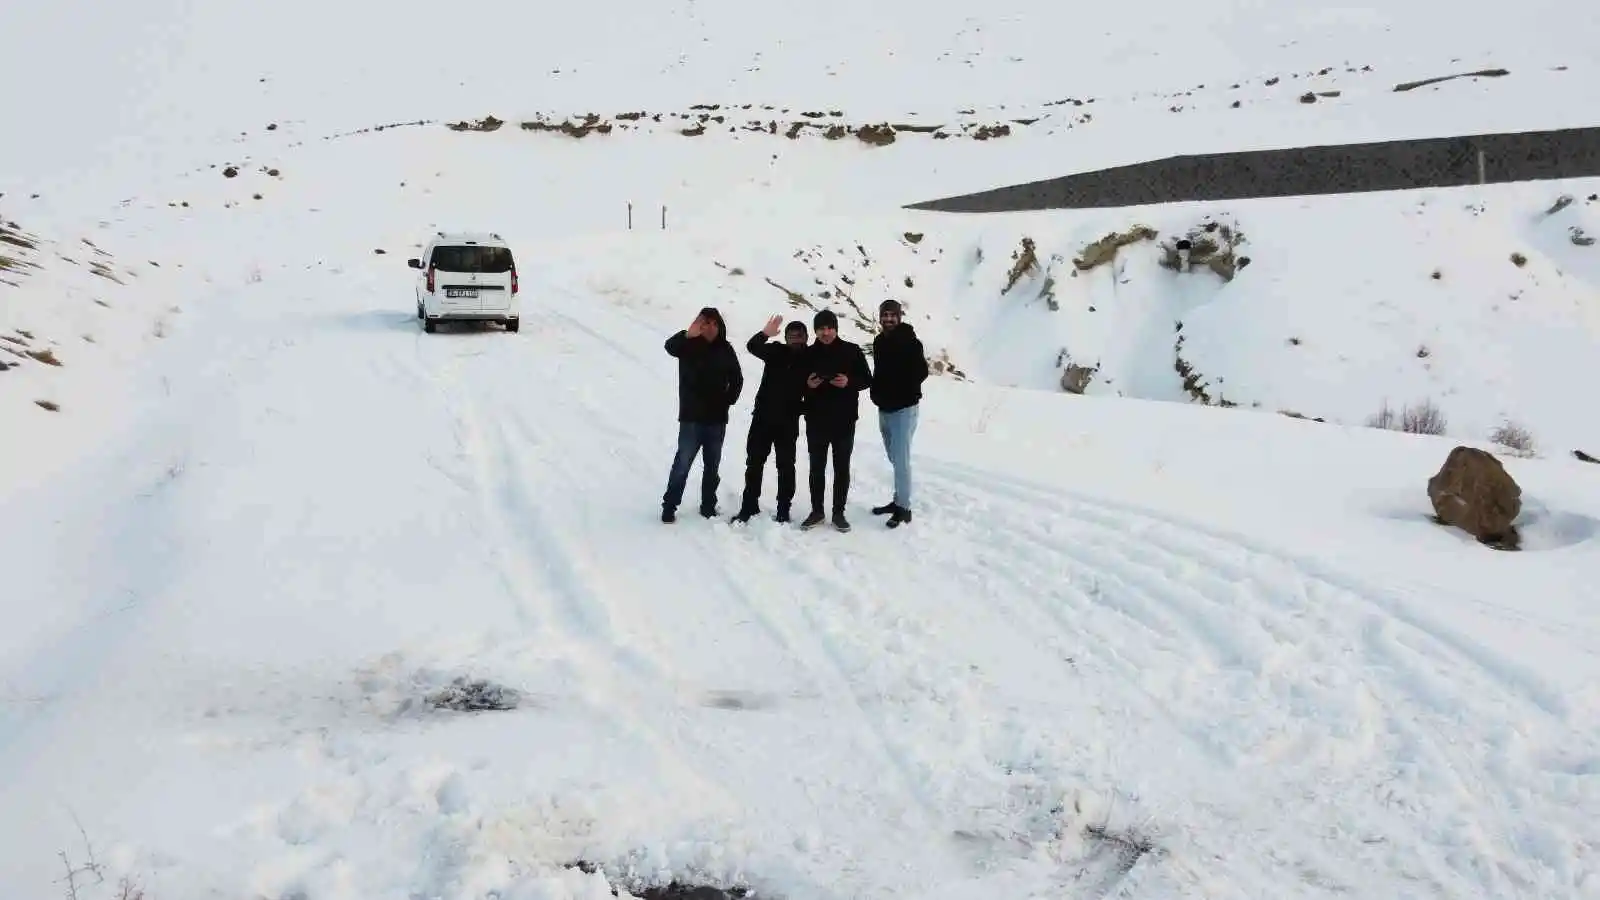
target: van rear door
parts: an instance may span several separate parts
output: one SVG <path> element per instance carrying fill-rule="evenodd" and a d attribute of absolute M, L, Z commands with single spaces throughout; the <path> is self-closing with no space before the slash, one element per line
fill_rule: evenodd
<path fill-rule="evenodd" d="M 435 247 L 431 264 L 436 272 L 435 289 L 445 314 L 458 313 L 500 313 L 510 310 L 512 299 L 512 275 L 514 264 L 509 248 L 474 244 L 455 244 Z"/>

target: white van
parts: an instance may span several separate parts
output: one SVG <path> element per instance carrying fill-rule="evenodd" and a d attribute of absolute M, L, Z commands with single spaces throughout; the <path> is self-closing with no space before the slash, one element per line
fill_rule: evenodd
<path fill-rule="evenodd" d="M 502 323 L 508 332 L 518 332 L 520 324 L 519 282 L 513 252 L 497 233 L 452 233 L 438 232 L 425 248 L 421 257 L 407 260 L 410 268 L 421 270 L 416 279 L 416 313 L 426 332 L 433 333 L 440 321 L 482 321 Z"/>

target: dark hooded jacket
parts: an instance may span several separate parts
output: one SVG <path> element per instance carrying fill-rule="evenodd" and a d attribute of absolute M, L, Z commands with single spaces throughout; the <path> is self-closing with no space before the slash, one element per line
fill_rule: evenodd
<path fill-rule="evenodd" d="M 743 389 L 743 375 L 735 350 L 727 339 L 725 322 L 719 312 L 711 310 L 710 314 L 718 324 L 718 336 L 713 342 L 702 336 L 690 338 L 684 329 L 665 340 L 666 353 L 678 359 L 679 422 L 701 424 L 726 424 L 729 419 L 729 410 L 737 401 Z"/>
<path fill-rule="evenodd" d="M 764 362 L 763 374 L 756 394 L 752 415 L 754 419 L 794 425 L 802 412 L 806 378 L 808 373 L 805 361 L 807 347 L 791 347 L 784 341 L 770 341 L 764 333 L 758 332 L 747 341 L 746 350 Z"/>
<path fill-rule="evenodd" d="M 807 388 L 804 410 L 807 422 L 824 424 L 847 421 L 854 422 L 859 418 L 859 395 L 873 383 L 873 376 L 860 346 L 837 336 L 830 344 L 815 341 L 807 347 L 801 363 L 807 376 L 814 373 L 822 378 L 822 383 L 815 388 Z M 829 380 L 840 372 L 848 376 L 847 386 L 840 388 L 832 385 Z"/>
<path fill-rule="evenodd" d="M 879 332 L 873 340 L 874 374 L 871 389 L 871 401 L 883 412 L 893 412 L 919 404 L 922 394 L 922 384 L 929 376 L 929 368 L 922 343 L 909 323 L 902 322 L 892 328 Z"/>

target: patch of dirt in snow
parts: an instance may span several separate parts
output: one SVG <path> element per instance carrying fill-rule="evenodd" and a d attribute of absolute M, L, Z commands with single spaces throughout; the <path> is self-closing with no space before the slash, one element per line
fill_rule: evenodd
<path fill-rule="evenodd" d="M 746 897 L 755 896 L 748 887 L 739 885 L 722 887 L 706 884 L 688 883 L 673 879 L 664 884 L 650 884 L 642 882 L 638 877 L 612 876 L 607 879 L 610 892 L 615 896 L 633 898 L 637 900 L 735 900 Z M 587 860 L 581 860 L 567 867 L 591 875 L 605 876 L 607 867 Z"/>
<path fill-rule="evenodd" d="M 481 679 L 474 679 L 459 675 L 447 686 L 428 695 L 425 700 L 432 708 L 462 712 L 477 712 L 491 710 L 511 710 L 519 707 L 520 694 L 513 689 Z"/>

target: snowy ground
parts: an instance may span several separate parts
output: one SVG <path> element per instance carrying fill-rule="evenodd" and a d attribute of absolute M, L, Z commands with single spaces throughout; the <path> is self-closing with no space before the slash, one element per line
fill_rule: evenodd
<path fill-rule="evenodd" d="M 98 55 L 102 78 L 7 96 L 19 119 L 78 109 L 57 131 L 0 143 L 0 220 L 25 242 L 1 245 L 0 326 L 0 424 L 0 897 L 61 895 L 99 900 L 133 877 L 151 899 L 583 898 L 685 877 L 786 898 L 1600 897 L 1600 610 L 1600 472 L 1569 454 L 1600 447 L 1587 386 L 1596 379 L 1600 248 L 1571 242 L 1572 228 L 1600 235 L 1600 181 L 975 219 L 895 212 L 899 203 L 1170 152 L 1578 124 L 1597 98 L 1596 13 L 1532 3 L 1508 21 L 1475 21 L 1420 1 L 1386 12 L 1226 7 L 1205 25 L 1144 7 L 1085 12 L 1016 2 L 984 13 L 887 1 L 841 25 L 832 3 L 779 12 L 704 0 L 601 22 L 585 9 L 531 30 L 501 26 L 522 7 L 496 5 L 427 28 L 472 34 L 483 55 L 415 65 L 416 11 L 373 4 L 263 12 L 152 1 L 84 16 L 42 5 L 0 38 L 0 85 L 18 85 L 56 35 Z M 871 313 L 882 296 L 899 297 L 947 373 L 930 382 L 917 441 L 918 520 L 888 533 L 865 512 L 890 490 L 869 407 L 861 425 L 850 534 L 654 519 L 672 445 L 673 370 L 660 342 L 706 302 L 721 306 L 740 341 L 771 314 L 850 305 Z M 435 227 L 499 229 L 518 248 L 528 313 L 521 334 L 468 328 L 424 336 L 412 317 L 406 256 Z M 1430 523 L 1424 484 L 1456 442 L 1479 444 L 1506 418 L 1530 428 L 1539 458 L 1504 458 L 1524 490 L 1525 553 L 1496 553 Z M 1159 268 L 1159 243 L 1209 219 L 1238 224 L 1252 262 L 1231 281 Z M 953 136 L 905 132 L 889 147 L 786 130 L 808 110 L 845 123 L 928 122 Z M 447 714 L 423 700 L 458 677 L 486 678 L 521 692 L 517 710 Z M 1430 398 L 1450 415 L 1442 439 L 1359 427 L 1377 406 Z M 1089 241 L 1141 223 L 1161 234 L 1074 278 L 1071 261 Z M 1172 365 L 1179 352 L 1235 409 L 1190 404 Z M 518 126 L 592 112 L 615 127 L 580 139 Z M 721 495 L 735 506 L 748 398 L 731 423 Z M 1393 83 L 1493 65 L 1513 74 L 1396 94 Z M 1100 368 L 1085 397 L 1059 391 L 1061 352 Z M 508 123 L 493 133 L 375 125 L 493 115 Z M 1034 240 L 1040 267 L 1002 292 L 1023 236 Z M 514 80 L 535 45 L 555 75 Z M 140 39 L 174 41 L 158 69 Z M 978 141 L 973 130 L 1009 120 L 1012 134 Z M 1305 89 L 1344 93 L 1302 105 Z"/>

